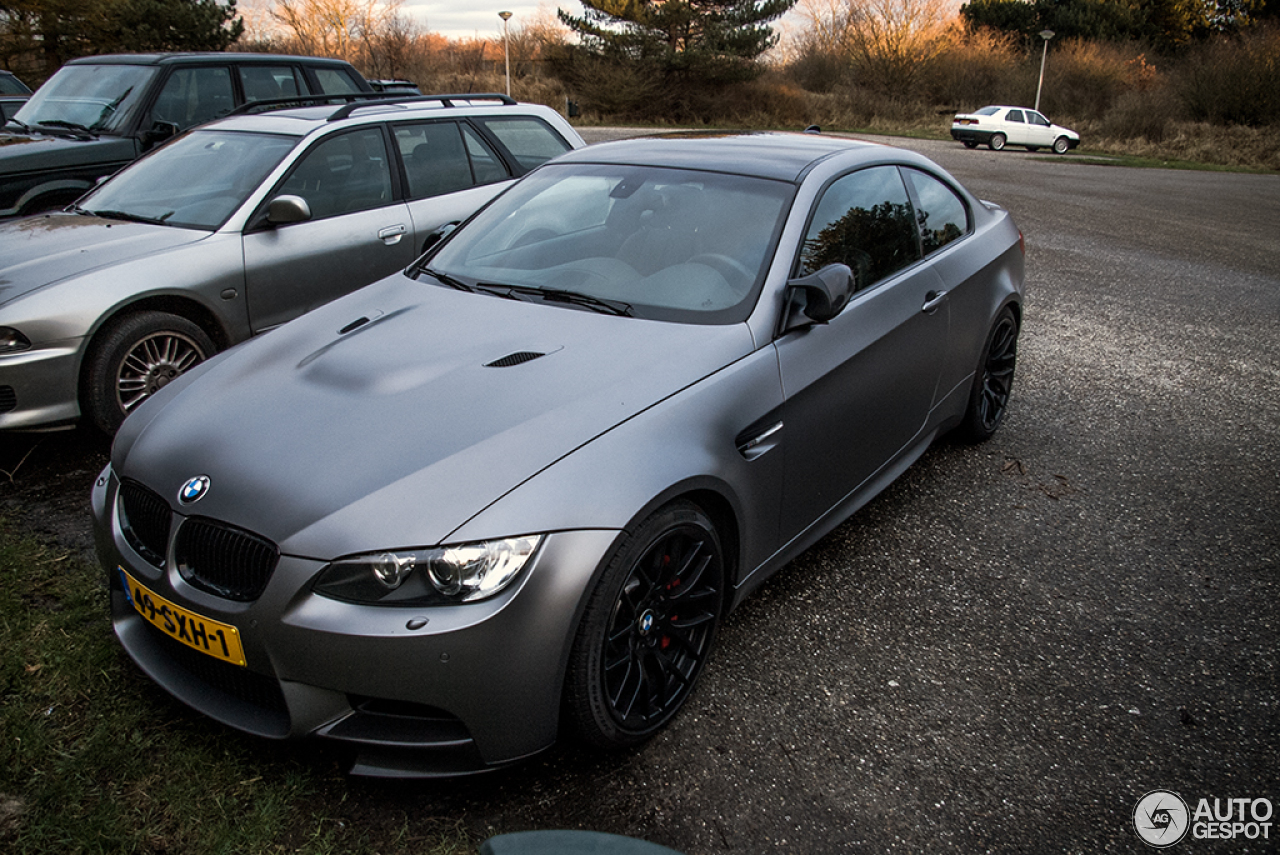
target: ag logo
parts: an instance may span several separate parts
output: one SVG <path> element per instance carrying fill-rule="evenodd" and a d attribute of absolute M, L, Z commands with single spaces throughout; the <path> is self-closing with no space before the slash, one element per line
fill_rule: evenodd
<path fill-rule="evenodd" d="M 208 476 L 201 475 L 192 478 L 183 484 L 179 492 L 178 497 L 181 504 L 190 504 L 195 502 L 202 498 L 207 492 L 210 486 L 210 480 Z"/>
<path fill-rule="evenodd" d="M 1187 833 L 1190 818 L 1186 803 L 1175 793 L 1162 790 L 1153 790 L 1142 797 L 1135 808 L 1133 818 L 1135 829 L 1144 842 L 1156 848 L 1165 848 L 1178 843 Z"/>

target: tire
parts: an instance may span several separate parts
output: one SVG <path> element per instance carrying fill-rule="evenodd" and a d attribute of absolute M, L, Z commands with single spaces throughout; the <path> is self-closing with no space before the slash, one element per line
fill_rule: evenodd
<path fill-rule="evenodd" d="M 1019 324 L 1012 308 L 1005 307 L 997 317 L 987 337 L 971 390 L 967 409 L 957 433 L 963 440 L 976 443 L 985 441 L 994 435 L 1004 420 L 1011 395 L 1016 365 Z"/>
<path fill-rule="evenodd" d="M 1070 141 L 1064 136 L 1060 136 L 1054 140 L 1052 148 L 1055 153 L 1061 155 L 1067 153 L 1070 148 Z"/>
<path fill-rule="evenodd" d="M 720 541 L 711 520 L 694 504 L 682 501 L 658 510 L 627 536 L 592 590 L 571 652 L 566 679 L 565 702 L 567 718 L 584 741 L 599 748 L 618 749 L 635 746 L 652 736 L 674 717 L 689 696 L 711 652 L 725 601 L 725 569 Z"/>
<path fill-rule="evenodd" d="M 988 144 L 990 149 L 994 151 L 1004 150 L 1007 140 L 1006 136 L 1002 133 L 996 133 L 991 138 Z"/>
<path fill-rule="evenodd" d="M 968 149 L 973 149 L 977 147 L 978 143 L 972 140 L 964 140 L 963 143 L 964 147 Z"/>
<path fill-rule="evenodd" d="M 1034 153 L 1039 151 L 1040 146 L 1025 146 L 1026 151 Z"/>
<path fill-rule="evenodd" d="M 199 326 L 183 317 L 157 311 L 140 311 L 114 320 L 98 334 L 88 357 L 82 387 L 82 403 L 87 417 L 96 428 L 108 435 L 114 435 L 127 415 L 152 394 L 178 376 L 216 352 L 215 344 Z"/>

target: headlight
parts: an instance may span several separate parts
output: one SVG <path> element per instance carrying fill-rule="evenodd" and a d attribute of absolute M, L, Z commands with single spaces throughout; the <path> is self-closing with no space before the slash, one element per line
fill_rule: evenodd
<path fill-rule="evenodd" d="M 443 605 L 478 601 L 496 595 L 511 583 L 535 553 L 542 539 L 541 534 L 430 549 L 372 553 L 336 560 L 320 572 L 313 589 L 316 593 L 336 599 L 359 603 L 386 605 Z"/>
<path fill-rule="evenodd" d="M 29 339 L 16 329 L 5 327 L 0 327 L 0 354 L 10 353 L 23 351 L 29 349 L 31 345 Z"/>

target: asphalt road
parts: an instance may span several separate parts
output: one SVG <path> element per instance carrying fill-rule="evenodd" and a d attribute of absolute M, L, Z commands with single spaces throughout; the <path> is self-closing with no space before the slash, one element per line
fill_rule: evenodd
<path fill-rule="evenodd" d="M 435 820 L 461 821 L 480 834 L 534 828 L 588 828 L 645 838 L 687 853 L 976 852 L 1145 852 L 1132 826 L 1134 807 L 1149 790 L 1174 790 L 1195 809 L 1199 799 L 1280 799 L 1280 680 L 1277 675 L 1280 584 L 1280 177 L 1113 168 L 1015 152 L 968 151 L 953 143 L 896 141 L 931 155 L 979 195 L 1010 208 L 1026 236 L 1029 295 L 1014 399 L 1006 426 L 985 446 L 937 445 L 891 489 L 782 572 L 728 620 L 712 661 L 686 711 L 648 746 L 623 756 L 593 756 L 566 745 L 510 771 L 448 785 L 343 782 L 346 821 L 402 827 L 412 836 Z M 0 437 L 0 511 L 75 548 L 90 546 L 83 500 L 105 450 L 86 436 Z M 1183 840 L 1172 852 L 1280 852 L 1280 814 L 1265 839 Z"/>

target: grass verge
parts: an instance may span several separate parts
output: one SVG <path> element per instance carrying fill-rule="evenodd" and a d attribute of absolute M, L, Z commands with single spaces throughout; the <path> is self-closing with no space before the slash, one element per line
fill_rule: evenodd
<path fill-rule="evenodd" d="M 460 828 L 417 828 L 363 825 L 343 815 L 347 784 L 333 763 L 309 762 L 275 744 L 233 734 L 174 703 L 135 669 L 113 638 L 100 572 L 63 550 L 33 541 L 0 518 L 0 739 L 0 850 L 11 853 L 86 852 L 184 853 L 423 853 L 472 853 L 476 846 Z"/>

